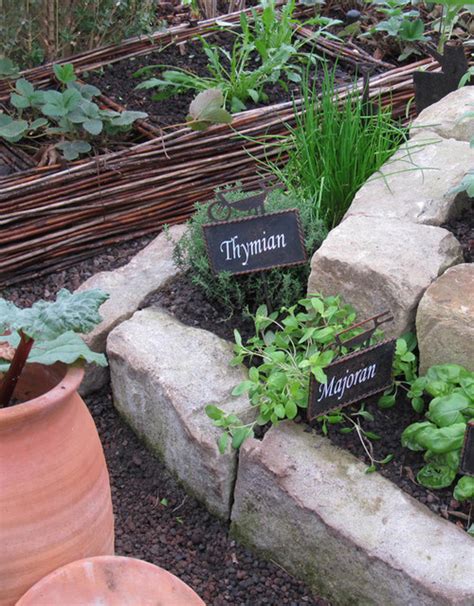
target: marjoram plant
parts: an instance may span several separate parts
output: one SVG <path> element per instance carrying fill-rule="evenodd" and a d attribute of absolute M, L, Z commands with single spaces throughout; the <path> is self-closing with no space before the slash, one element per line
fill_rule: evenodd
<path fill-rule="evenodd" d="M 255 427 L 276 424 L 285 419 L 293 419 L 304 412 L 308 404 L 310 374 L 319 382 L 326 385 L 327 377 L 324 370 L 337 356 L 348 353 L 347 348 L 338 344 L 336 335 L 354 324 L 356 317 L 354 309 L 342 303 L 340 297 L 323 297 L 317 294 L 299 301 L 297 305 L 282 308 L 279 312 L 270 313 L 265 305 L 260 305 L 254 317 L 255 335 L 244 344 L 238 331 L 234 331 L 235 339 L 233 366 L 245 362 L 249 367 L 248 379 L 237 385 L 232 392 L 235 397 L 248 392 L 251 410 L 256 408 L 257 414 L 248 422 L 244 422 L 234 414 L 228 414 L 214 404 L 206 406 L 206 412 L 215 425 L 224 429 L 218 443 L 220 451 L 224 452 L 230 442 L 233 448 L 238 448 L 247 437 L 253 436 Z M 317 418 L 325 435 L 328 431 L 328 425 L 341 425 L 340 432 L 347 433 L 355 431 L 371 464 L 366 471 L 374 471 L 377 464 L 385 464 L 393 458 L 390 454 L 382 460 L 375 459 L 371 441 L 381 439 L 378 435 L 362 427 L 360 420 L 372 421 L 373 417 L 363 403 L 358 410 L 350 413 L 342 410 L 334 410 Z M 407 351 L 406 342 L 403 348 L 404 338 L 397 341 L 396 367 L 404 373 L 403 364 L 400 359 Z M 378 330 L 371 339 L 372 345 L 382 336 Z M 362 329 L 357 328 L 347 333 L 348 338 L 359 333 Z"/>
<path fill-rule="evenodd" d="M 80 360 L 106 367 L 107 362 L 104 355 L 91 351 L 82 339 L 80 335 L 91 331 L 101 320 L 98 310 L 101 304 L 108 300 L 108 295 L 99 289 L 95 289 L 74 293 L 61 289 L 55 302 L 38 301 L 29 308 L 20 308 L 11 302 L 0 298 L 0 341 L 15 349 L 14 358 L 8 361 L 0 346 L 0 373 L 5 373 L 0 384 L 0 407 L 8 406 L 19 378 L 27 362 L 50 365 L 60 362 L 67 364 L 73 364 Z"/>

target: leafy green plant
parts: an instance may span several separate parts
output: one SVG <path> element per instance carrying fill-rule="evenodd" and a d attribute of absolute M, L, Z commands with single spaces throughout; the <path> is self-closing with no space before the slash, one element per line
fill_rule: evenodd
<path fill-rule="evenodd" d="M 230 442 L 233 448 L 238 448 L 247 437 L 253 436 L 255 427 L 278 423 L 285 419 L 293 419 L 307 408 L 310 373 L 321 383 L 328 382 L 324 370 L 338 354 L 347 354 L 347 349 L 337 343 L 335 337 L 338 333 L 354 324 L 356 316 L 354 309 L 342 303 L 339 297 L 323 297 L 316 294 L 299 301 L 297 305 L 282 308 L 279 312 L 270 313 L 264 304 L 259 307 L 254 317 L 255 335 L 244 344 L 238 331 L 234 331 L 235 339 L 233 366 L 246 362 L 250 367 L 247 379 L 235 387 L 232 393 L 236 396 L 248 393 L 251 407 L 257 408 L 257 418 L 249 423 L 243 423 L 235 414 L 227 414 L 214 404 L 206 406 L 206 413 L 223 432 L 219 439 L 219 448 L 223 453 Z M 340 431 L 344 433 L 355 431 L 370 461 L 368 472 L 374 471 L 377 464 L 385 464 L 391 460 L 391 454 L 381 460 L 374 459 L 372 441 L 379 439 L 378 435 L 362 427 L 361 420 L 372 421 L 373 417 L 362 404 L 357 411 L 348 413 L 339 409 L 318 417 L 323 433 L 327 434 L 329 425 L 341 424 Z M 357 328 L 347 333 L 348 337 L 357 334 L 361 329 Z M 373 338 L 373 343 L 382 335 L 379 331 Z"/>
<path fill-rule="evenodd" d="M 105 356 L 91 351 L 78 333 L 88 333 L 102 320 L 97 309 L 109 298 L 107 294 L 98 289 L 73 293 L 62 288 L 54 302 L 38 301 L 29 308 L 19 308 L 11 302 L 0 298 L 0 336 L 0 340 L 15 348 L 15 353 L 11 362 L 2 358 L 2 352 L 0 348 L 0 372 L 6 373 L 0 385 L 0 407 L 8 406 L 18 379 L 27 361 L 47 365 L 51 365 L 57 362 L 72 364 L 79 360 L 104 366 L 106 362 Z"/>
<path fill-rule="evenodd" d="M 146 112 L 125 111 L 119 112 L 101 109 L 92 99 L 100 95 L 100 90 L 92 85 L 77 83 L 73 66 L 69 64 L 52 66 L 62 90 L 37 90 L 27 79 L 21 78 L 15 81 L 14 90 L 10 96 L 10 104 L 17 111 L 16 115 L 0 113 L 0 137 L 10 142 L 15 143 L 26 137 L 59 136 L 60 140 L 55 146 L 67 160 L 77 159 L 80 155 L 91 151 L 93 138 L 101 135 L 102 140 L 127 132 L 135 120 L 147 117 Z"/>
<path fill-rule="evenodd" d="M 262 142 L 270 150 L 276 147 L 280 154 L 272 161 L 260 161 L 265 169 L 272 172 L 295 195 L 314 200 L 316 217 L 325 222 L 328 230 L 340 222 L 358 189 L 389 159 L 406 137 L 405 132 L 391 117 L 390 110 L 376 106 L 372 114 L 356 90 L 349 94 L 341 101 L 337 98 L 335 86 L 335 71 L 325 73 L 320 95 L 314 86 L 309 85 L 309 76 L 305 75 L 301 89 L 302 106 L 294 104 L 295 125 L 288 125 L 289 134 L 281 137 L 269 137 Z"/>
<path fill-rule="evenodd" d="M 417 474 L 417 479 L 420 484 L 433 489 L 448 487 L 453 483 L 459 472 L 460 458 L 467 422 L 474 418 L 474 373 L 456 364 L 446 364 L 431 367 L 424 376 L 418 378 L 412 385 L 412 390 L 418 397 L 427 396 L 431 398 L 426 415 L 427 420 L 413 423 L 406 428 L 402 435 L 402 446 L 414 451 L 425 452 L 424 459 L 426 463 Z M 474 499 L 474 478 L 465 476 L 460 479 L 454 489 L 454 496 L 457 500 Z"/>
<path fill-rule="evenodd" d="M 282 71 L 295 51 L 293 47 L 283 46 L 275 50 L 267 60 L 255 68 L 251 64 L 254 49 L 252 45 L 243 43 L 237 38 L 230 52 L 224 48 L 211 45 L 205 39 L 201 39 L 204 51 L 208 59 L 209 77 L 200 76 L 183 68 L 165 69 L 162 73 L 160 78 L 153 77 L 137 85 L 137 89 L 152 89 L 157 88 L 159 92 L 154 94 L 152 98 L 156 100 L 161 100 L 189 90 L 200 92 L 210 89 L 220 89 L 224 96 L 224 100 L 233 113 L 245 109 L 245 103 L 250 99 L 256 103 L 260 101 L 269 101 L 263 87 L 268 84 L 273 84 L 281 78 Z M 163 68 L 167 66 L 155 65 L 140 69 L 134 75 L 138 77 L 148 74 L 154 70 Z"/>
<path fill-rule="evenodd" d="M 210 267 L 204 238 L 202 231 L 202 225 L 209 222 L 207 211 L 209 204 L 197 204 L 195 212 L 188 223 L 188 230 L 174 249 L 174 260 L 181 269 L 189 271 L 190 280 L 202 290 L 208 300 L 222 306 L 231 314 L 235 310 L 241 310 L 254 305 L 254 301 L 270 300 L 275 307 L 291 304 L 296 298 L 304 295 L 309 269 L 307 265 L 290 268 L 282 268 L 266 272 L 237 276 L 224 272 L 214 275 Z M 325 238 L 326 232 L 321 222 L 315 217 L 313 201 L 304 199 L 301 195 L 286 194 L 279 190 L 274 190 L 267 196 L 266 207 L 268 212 L 282 210 L 288 208 L 298 208 L 305 240 L 305 247 L 309 257 Z M 226 192 L 226 198 L 233 201 L 256 193 L 238 191 Z M 246 214 L 232 210 L 230 219 L 244 216 Z"/>
<path fill-rule="evenodd" d="M 201 92 L 207 89 L 220 89 L 224 96 L 224 101 L 233 113 L 244 110 L 247 102 L 251 100 L 255 103 L 268 101 L 268 97 L 264 89 L 268 85 L 273 85 L 278 82 L 283 88 L 288 89 L 287 81 L 301 82 L 302 63 L 314 61 L 314 57 L 300 51 L 305 41 L 294 36 L 294 26 L 298 23 L 293 17 L 295 6 L 294 0 L 287 3 L 278 11 L 274 0 L 270 0 L 265 3 L 262 13 L 254 11 L 251 20 L 243 12 L 240 16 L 240 32 L 235 32 L 230 25 L 220 22 L 221 29 L 228 29 L 234 34 L 235 38 L 231 51 L 211 44 L 201 37 L 200 39 L 204 52 L 207 56 L 209 76 L 200 76 L 184 68 L 167 69 L 165 65 L 146 66 L 133 74 L 137 77 L 150 75 L 157 70 L 161 71 L 161 76 L 149 78 L 137 86 L 138 89 L 158 89 L 152 99 L 159 100 L 190 90 Z M 314 37 L 322 35 L 334 37 L 327 29 L 340 21 L 320 18 Z M 255 65 L 256 57 L 260 61 Z"/>
<path fill-rule="evenodd" d="M 412 44 L 416 42 L 427 42 L 430 38 L 425 35 L 425 26 L 423 20 L 420 18 L 418 10 L 413 8 L 413 4 L 412 0 L 366 0 L 376 7 L 377 11 L 385 15 L 386 19 L 378 23 L 364 36 L 371 36 L 378 32 L 383 32 L 396 39 L 400 45 L 401 54 L 398 60 L 404 60 L 412 54 L 421 54 Z"/>
<path fill-rule="evenodd" d="M 441 0 L 437 3 L 443 6 L 443 11 L 439 23 L 439 30 L 440 36 L 438 44 L 438 51 L 442 54 L 446 43 L 450 38 L 457 22 L 460 10 L 467 4 L 464 0 Z"/>

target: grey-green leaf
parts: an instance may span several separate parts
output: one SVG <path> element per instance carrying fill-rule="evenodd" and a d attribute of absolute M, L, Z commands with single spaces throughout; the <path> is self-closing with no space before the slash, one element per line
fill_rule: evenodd
<path fill-rule="evenodd" d="M 35 362 L 40 364 L 51 365 L 57 362 L 62 362 L 66 364 L 73 364 L 80 360 L 90 363 L 94 363 L 100 366 L 107 366 L 107 361 L 104 355 L 92 351 L 88 347 L 77 333 L 71 331 L 67 331 L 60 335 L 55 339 L 47 341 L 35 343 L 29 357 L 29 363 Z"/>

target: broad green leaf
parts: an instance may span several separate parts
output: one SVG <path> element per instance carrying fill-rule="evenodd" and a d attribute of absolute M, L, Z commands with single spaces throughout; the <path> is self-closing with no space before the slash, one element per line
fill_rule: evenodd
<path fill-rule="evenodd" d="M 57 362 L 62 362 L 66 364 L 72 364 L 80 360 L 90 363 L 94 363 L 100 366 L 106 366 L 107 362 L 104 355 L 91 351 L 79 335 L 75 332 L 67 331 L 52 340 L 35 342 L 28 358 L 29 363 L 37 363 L 45 365 L 51 365 Z"/>
<path fill-rule="evenodd" d="M 421 445 L 426 449 L 439 454 L 446 453 L 453 450 L 460 449 L 463 443 L 466 423 L 457 423 L 447 427 L 437 428 L 421 433 L 418 438 Z"/>
<path fill-rule="evenodd" d="M 461 393 L 451 393 L 451 394 L 433 399 L 429 406 L 428 418 L 440 427 L 446 427 L 458 423 L 462 423 L 464 419 L 461 411 L 469 407 L 470 403 L 469 399 Z"/>
<path fill-rule="evenodd" d="M 99 119 L 91 119 L 89 120 L 85 120 L 82 125 L 84 129 L 88 132 L 93 135 L 98 135 L 102 132 L 103 126 L 103 122 Z"/>
<path fill-rule="evenodd" d="M 453 495 L 456 500 L 461 501 L 470 499 L 474 499 L 474 477 L 464 476 L 459 479 L 454 489 Z"/>
<path fill-rule="evenodd" d="M 428 433 L 433 432 L 436 428 L 433 424 L 427 421 L 410 424 L 404 431 L 401 436 L 401 440 L 402 446 L 414 451 L 421 451 L 425 449 L 421 441 L 423 433 Z"/>
<path fill-rule="evenodd" d="M 242 427 L 233 431 L 232 438 L 232 447 L 236 449 L 240 448 L 241 445 L 246 438 L 253 434 L 253 430 L 249 427 Z"/>
<path fill-rule="evenodd" d="M 84 333 L 90 332 L 101 320 L 98 310 L 100 306 L 108 299 L 108 295 L 99 289 L 95 289 L 72 293 L 65 289 L 61 289 L 58 294 L 55 302 L 37 301 L 31 308 L 21 309 L 16 307 L 14 319 L 10 317 L 10 328 L 23 331 L 25 335 L 39 341 L 55 339 L 63 333 L 69 331 Z"/>
<path fill-rule="evenodd" d="M 430 463 L 424 466 L 417 474 L 417 479 L 419 483 L 426 487 L 438 489 L 450 486 L 456 476 L 456 471 L 445 465 L 438 465 Z"/>
<path fill-rule="evenodd" d="M 192 129 L 201 130 L 212 124 L 230 124 L 232 121 L 232 116 L 223 107 L 224 101 L 223 92 L 219 89 L 208 89 L 198 94 L 195 99 L 191 102 L 189 109 L 189 113 L 187 121 Z"/>
<path fill-rule="evenodd" d="M 28 131 L 28 125 L 27 121 L 20 119 L 22 120 L 13 120 L 8 124 L 4 126 L 0 126 L 0 136 L 6 139 L 13 142 L 12 140 L 20 138 Z"/>

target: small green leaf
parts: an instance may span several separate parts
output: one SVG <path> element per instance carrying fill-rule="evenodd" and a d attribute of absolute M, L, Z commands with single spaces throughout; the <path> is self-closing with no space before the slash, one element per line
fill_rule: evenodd
<path fill-rule="evenodd" d="M 214 405 L 208 405 L 205 407 L 205 411 L 207 415 L 207 416 L 213 420 L 218 420 L 222 418 L 222 417 L 225 413 L 220 409 Z"/>
<path fill-rule="evenodd" d="M 228 444 L 228 435 L 227 433 L 223 433 L 219 438 L 218 443 L 218 447 L 221 454 L 224 454 L 227 448 Z"/>
<path fill-rule="evenodd" d="M 253 382 L 248 380 L 246 380 L 235 386 L 231 393 L 232 393 L 233 396 L 239 396 L 249 391 L 249 389 L 253 387 Z"/>

